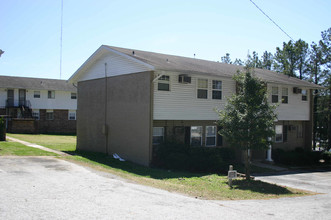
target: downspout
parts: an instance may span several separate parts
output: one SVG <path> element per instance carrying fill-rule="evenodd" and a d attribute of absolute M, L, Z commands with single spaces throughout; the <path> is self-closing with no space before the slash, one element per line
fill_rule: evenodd
<path fill-rule="evenodd" d="M 107 118 L 107 114 L 108 110 L 107 105 L 108 107 L 107 103 L 108 95 L 107 96 L 108 92 L 107 73 L 107 63 L 103 64 L 105 65 L 105 101 L 104 99 L 105 107 L 105 114 L 104 119 L 105 117 L 104 125 L 104 129 L 103 127 L 105 138 L 105 142 L 106 140 L 105 147 L 105 151 L 108 156 L 108 133 Z"/>

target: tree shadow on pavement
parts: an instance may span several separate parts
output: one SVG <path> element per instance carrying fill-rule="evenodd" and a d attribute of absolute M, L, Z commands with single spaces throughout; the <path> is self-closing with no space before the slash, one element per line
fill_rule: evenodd
<path fill-rule="evenodd" d="M 285 187 L 279 186 L 275 184 L 272 184 L 257 180 L 254 181 L 250 181 L 245 179 L 236 179 L 238 180 L 233 180 L 233 188 L 236 189 L 247 190 L 251 191 L 265 194 L 282 195 L 289 194 L 287 195 L 295 194 L 289 190 Z"/>

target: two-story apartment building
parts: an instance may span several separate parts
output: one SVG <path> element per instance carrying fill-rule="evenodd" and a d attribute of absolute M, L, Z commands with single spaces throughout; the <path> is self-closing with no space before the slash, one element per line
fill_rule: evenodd
<path fill-rule="evenodd" d="M 244 68 L 239 66 L 191 58 L 107 46 L 103 45 L 74 73 L 69 82 L 78 84 L 78 93 L 79 97 L 77 115 L 77 149 L 96 151 L 110 154 L 117 153 L 124 158 L 140 164 L 147 165 L 151 162 L 153 146 L 165 140 L 174 140 L 195 146 L 208 147 L 219 147 L 226 146 L 225 140 L 216 133 L 220 129 L 216 123 L 218 115 L 215 109 L 223 109 L 227 101 L 227 98 L 236 92 L 236 84 L 232 77 L 240 70 Z M 311 148 L 311 136 L 312 119 L 311 112 L 312 89 L 320 87 L 314 84 L 267 70 L 255 69 L 255 75 L 263 80 L 267 85 L 270 94 L 269 101 L 278 105 L 277 109 L 278 119 L 275 123 L 276 134 L 274 148 L 293 149 L 297 147 Z M 254 154 L 257 158 L 265 157 L 265 152 Z"/>
<path fill-rule="evenodd" d="M 65 80 L 35 78 L 20 77 L 0 76 L 0 115 L 8 115 L 7 128 L 8 132 L 23 133 L 76 133 L 76 120 L 77 98 L 77 89 L 72 84 L 68 84 Z"/>

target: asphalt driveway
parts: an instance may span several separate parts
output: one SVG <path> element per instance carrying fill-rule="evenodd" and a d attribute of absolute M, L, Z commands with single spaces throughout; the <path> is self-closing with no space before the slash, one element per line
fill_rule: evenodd
<path fill-rule="evenodd" d="M 330 219 L 331 207 L 331 196 L 326 189 L 331 187 L 330 172 L 316 173 L 310 173 L 308 179 L 313 190 L 326 193 L 313 196 L 267 200 L 233 201 L 211 201 L 201 200 L 145 186 L 138 185 L 108 174 L 97 172 L 69 162 L 49 157 L 0 157 L 0 219 L 239 219 Z M 303 176 L 289 175 L 282 175 L 278 177 L 258 177 L 267 181 L 282 181 L 286 179 L 293 184 L 297 183 L 291 178 L 302 180 Z M 310 181 L 315 175 L 319 177 L 316 184 Z M 324 181 L 324 174 L 329 181 Z M 318 187 L 321 182 L 322 187 Z"/>

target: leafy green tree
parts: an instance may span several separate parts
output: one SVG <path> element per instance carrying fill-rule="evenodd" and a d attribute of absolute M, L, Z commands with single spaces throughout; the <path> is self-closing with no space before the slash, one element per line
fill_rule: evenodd
<path fill-rule="evenodd" d="M 296 48 L 294 43 L 291 40 L 287 43 L 283 42 L 283 47 L 282 49 L 278 47 L 276 48 L 276 52 L 274 56 L 274 67 L 276 71 L 292 77 L 296 77 L 295 70 L 296 72 L 298 59 Z"/>
<path fill-rule="evenodd" d="M 272 70 L 273 61 L 273 57 L 272 53 L 271 53 L 267 51 L 265 51 L 262 56 L 261 59 L 261 63 L 262 69 Z"/>
<path fill-rule="evenodd" d="M 326 31 L 322 32 L 322 39 L 317 44 L 313 42 L 310 47 L 309 68 L 310 77 L 309 81 L 311 81 L 316 84 L 324 86 L 329 88 L 329 90 L 325 91 L 321 90 L 315 90 L 314 100 L 313 117 L 313 149 L 315 149 L 318 141 L 325 141 L 330 140 L 330 117 L 331 108 L 330 103 L 331 103 L 330 96 L 330 79 L 331 66 L 330 62 L 331 58 L 330 56 L 331 46 L 330 40 L 331 36 L 331 30 L 330 28 Z M 324 133 L 326 129 L 328 133 L 328 139 Z M 330 148 L 330 141 L 328 141 L 328 147 L 326 148 Z M 329 102 L 329 106 L 327 107 L 324 105 L 328 105 L 327 99 Z"/>
<path fill-rule="evenodd" d="M 234 65 L 238 65 L 243 66 L 244 64 L 244 63 L 241 59 L 237 59 L 237 57 L 233 63 Z"/>
<path fill-rule="evenodd" d="M 321 49 L 322 55 L 323 74 L 325 78 L 322 84 L 325 87 L 329 89 L 322 91 L 321 90 L 323 96 L 321 98 L 321 104 L 317 104 L 318 111 L 322 111 L 319 113 L 322 115 L 320 120 L 317 121 L 324 125 L 317 127 L 319 128 L 323 126 L 324 129 L 321 131 L 317 131 L 319 134 L 319 132 L 323 135 L 323 132 L 327 132 L 327 135 L 324 134 L 324 137 L 322 136 L 321 139 L 327 140 L 325 144 L 327 149 L 331 149 L 331 93 L 331 38 L 331 28 L 329 28 L 329 29 L 322 32 L 321 37 L 322 35 L 322 40 L 319 41 L 319 45 Z"/>
<path fill-rule="evenodd" d="M 308 71 L 308 66 L 309 48 L 308 43 L 300 39 L 299 40 L 295 42 L 295 47 L 297 59 L 298 59 L 297 68 L 299 72 L 299 78 L 302 79 L 303 79 L 305 75 Z"/>
<path fill-rule="evenodd" d="M 255 51 L 253 51 L 252 56 L 249 54 L 248 54 L 246 62 L 246 66 L 250 68 L 262 68 L 262 64 L 260 60 L 257 52 Z"/>
<path fill-rule="evenodd" d="M 245 151 L 245 167 L 246 179 L 250 180 L 250 165 L 251 161 L 250 154 L 250 149 L 268 149 L 272 143 L 272 139 L 269 137 L 274 137 L 274 120 L 276 119 L 276 115 L 274 112 L 275 106 L 268 104 L 267 91 L 265 84 L 259 79 L 252 75 L 251 71 L 246 67 L 246 73 L 237 74 L 234 78 L 238 86 L 238 93 L 229 98 L 224 110 L 219 111 L 219 116 L 220 118 L 218 122 L 222 128 L 219 132 L 231 145 Z"/>
<path fill-rule="evenodd" d="M 226 53 L 226 55 L 222 57 L 221 58 L 221 62 L 229 64 L 232 64 L 231 57 L 230 59 L 230 54 L 228 53 Z"/>

